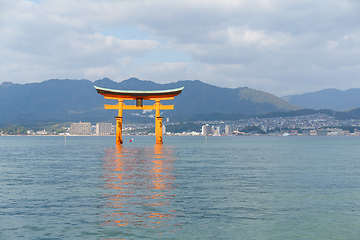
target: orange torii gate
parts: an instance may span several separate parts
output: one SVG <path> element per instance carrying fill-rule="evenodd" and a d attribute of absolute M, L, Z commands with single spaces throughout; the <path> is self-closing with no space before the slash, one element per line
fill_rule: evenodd
<path fill-rule="evenodd" d="M 105 104 L 105 109 L 118 109 L 118 116 L 114 118 L 116 118 L 116 144 L 123 144 L 122 135 L 122 116 L 123 110 L 156 110 L 155 119 L 155 129 L 156 143 L 163 143 L 162 128 L 162 121 L 163 117 L 160 116 L 160 110 L 173 110 L 175 105 L 163 105 L 159 102 L 162 100 L 172 100 L 175 96 L 179 95 L 182 91 L 184 87 L 173 89 L 168 90 L 146 91 L 121 90 L 117 90 L 98 87 L 94 86 L 98 93 L 104 96 L 105 99 L 109 99 L 118 100 L 118 103 L 115 105 L 111 105 Z M 122 102 L 125 100 L 136 100 L 136 105 L 126 105 Z M 143 105 L 143 100 L 154 100 L 156 104 L 150 105 Z"/>

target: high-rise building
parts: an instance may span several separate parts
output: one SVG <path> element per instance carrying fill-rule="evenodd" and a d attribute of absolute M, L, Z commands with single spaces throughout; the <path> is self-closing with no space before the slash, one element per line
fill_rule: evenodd
<path fill-rule="evenodd" d="M 96 126 L 96 135 L 111 135 L 112 131 L 112 124 L 110 123 L 97 123 Z"/>
<path fill-rule="evenodd" d="M 224 126 L 218 126 L 216 127 L 215 128 L 215 133 L 212 135 L 217 135 L 215 136 L 222 135 L 225 131 Z"/>
<path fill-rule="evenodd" d="M 166 128 L 165 124 L 163 124 L 162 128 L 162 132 L 164 136 L 166 133 Z"/>
<path fill-rule="evenodd" d="M 215 134 L 220 135 L 221 133 L 221 127 L 219 126 L 217 126 L 215 132 Z"/>
<path fill-rule="evenodd" d="M 232 126 L 227 124 L 225 126 L 225 134 L 227 135 L 231 135 L 233 130 L 232 131 Z"/>
<path fill-rule="evenodd" d="M 70 133 L 73 135 L 91 135 L 91 123 L 87 122 L 82 123 L 84 122 L 79 121 L 79 123 L 72 123 L 70 129 Z"/>
<path fill-rule="evenodd" d="M 205 125 L 203 125 L 202 128 L 202 135 L 205 135 L 206 136 L 211 134 L 211 127 L 207 124 Z"/>
<path fill-rule="evenodd" d="M 211 126 L 211 134 L 215 134 L 216 132 L 215 126 Z"/>

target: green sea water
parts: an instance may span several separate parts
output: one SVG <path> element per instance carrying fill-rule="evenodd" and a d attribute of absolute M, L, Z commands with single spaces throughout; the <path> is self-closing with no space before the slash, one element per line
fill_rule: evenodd
<path fill-rule="evenodd" d="M 303 136 L 277 137 L 164 137 L 164 145 L 156 145 L 154 137 L 135 137 L 131 143 L 127 137 L 121 147 L 115 147 L 115 137 L 68 137 L 50 136 L 39 137 L 17 136 L 0 136 L 0 239 L 278 239 L 359 239 L 360 233 L 360 136 L 337 137 Z"/>

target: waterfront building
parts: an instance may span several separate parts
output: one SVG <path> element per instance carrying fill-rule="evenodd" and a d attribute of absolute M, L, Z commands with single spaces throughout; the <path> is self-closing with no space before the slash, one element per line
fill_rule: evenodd
<path fill-rule="evenodd" d="M 317 134 L 319 136 L 343 136 L 347 135 L 346 136 L 350 135 L 350 132 L 348 130 L 344 130 L 335 128 L 335 129 L 328 128 L 326 129 L 318 129 Z"/>
<path fill-rule="evenodd" d="M 162 130 L 162 134 L 165 135 L 166 135 L 166 127 L 163 123 Z"/>
<path fill-rule="evenodd" d="M 206 136 L 211 134 L 211 127 L 207 124 L 206 124 L 202 126 L 202 135 Z"/>
<path fill-rule="evenodd" d="M 215 129 L 215 134 L 213 135 L 222 135 L 225 131 L 224 127 L 222 126 L 217 126 Z"/>
<path fill-rule="evenodd" d="M 328 136 L 349 136 L 350 134 L 349 130 L 343 130 L 339 129 L 341 130 L 335 130 L 328 133 Z"/>
<path fill-rule="evenodd" d="M 215 134 L 216 130 L 215 131 L 215 126 L 211 126 L 211 134 Z"/>
<path fill-rule="evenodd" d="M 225 126 L 225 134 L 227 135 L 231 135 L 233 130 L 232 131 L 232 126 L 227 124 Z"/>
<path fill-rule="evenodd" d="M 34 135 L 36 133 L 32 130 L 28 130 L 27 133 L 29 135 Z"/>
<path fill-rule="evenodd" d="M 79 121 L 79 123 L 72 123 L 70 129 L 70 133 L 73 135 L 91 135 L 91 123 L 87 122 L 83 122 Z"/>
<path fill-rule="evenodd" d="M 47 135 L 50 133 L 48 131 L 44 130 L 39 130 L 41 131 L 36 131 L 36 135 Z"/>
<path fill-rule="evenodd" d="M 111 135 L 112 131 L 112 124 L 110 123 L 97 123 L 96 126 L 96 135 Z"/>

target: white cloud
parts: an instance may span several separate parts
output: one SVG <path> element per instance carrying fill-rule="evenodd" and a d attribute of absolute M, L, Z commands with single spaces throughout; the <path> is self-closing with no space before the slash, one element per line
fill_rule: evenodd
<path fill-rule="evenodd" d="M 189 63 L 179 62 L 175 63 L 163 62 L 162 63 L 158 62 L 151 62 L 149 63 L 144 65 L 137 68 L 136 71 L 139 76 L 140 79 L 145 79 L 149 80 L 154 79 L 158 79 L 157 82 L 161 82 L 164 83 L 176 81 L 183 79 L 186 75 L 185 74 L 189 65 Z"/>
<path fill-rule="evenodd" d="M 360 87 L 359 74 L 360 33 L 358 28 L 360 20 L 360 2 L 348 0 L 221 0 L 186 0 L 182 1 L 162 0 L 103 1 L 87 0 L 45 0 L 35 3 L 24 0 L 0 0 L 0 81 L 24 82 L 45 80 L 49 78 L 88 78 L 92 80 L 104 77 L 108 77 L 119 81 L 131 76 L 161 82 L 175 81 L 182 79 L 198 79 L 205 82 L 226 87 L 235 87 L 248 86 L 280 95 L 317 90 L 332 87 L 344 89 L 351 87 Z M 131 38 L 128 33 L 122 33 L 128 25 L 145 33 L 146 39 Z M 170 52 L 180 52 L 193 61 L 167 59 L 166 55 Z M 162 56 L 154 59 L 147 56 Z"/>
<path fill-rule="evenodd" d="M 104 77 L 105 76 L 113 76 L 117 74 L 117 69 L 112 63 L 111 65 L 102 67 L 93 67 L 84 69 L 84 74 L 85 78 L 92 79 L 97 78 L 99 79 Z"/>
<path fill-rule="evenodd" d="M 98 33 L 92 35 L 85 35 L 71 36 L 67 43 L 70 43 L 69 50 L 78 55 L 82 57 L 87 56 L 95 56 L 104 55 L 109 56 L 116 55 L 117 57 L 122 56 L 140 56 L 149 51 L 154 50 L 159 47 L 159 43 L 154 40 L 124 40 L 118 39 L 112 36 L 104 36 Z"/>

